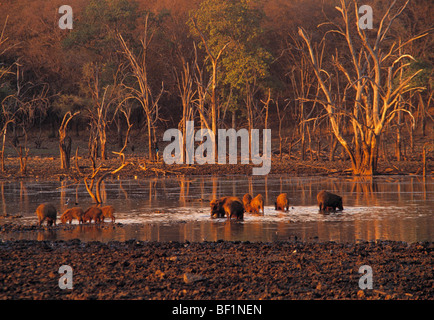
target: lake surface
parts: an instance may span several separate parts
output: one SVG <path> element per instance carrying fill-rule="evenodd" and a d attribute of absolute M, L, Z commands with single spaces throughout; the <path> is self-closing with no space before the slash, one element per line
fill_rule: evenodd
<path fill-rule="evenodd" d="M 219 240 L 242 241 L 260 241 L 291 240 L 353 242 L 360 240 L 391 240 L 411 242 L 434 240 L 434 178 L 414 176 L 383 176 L 372 178 L 334 177 L 298 177 L 279 175 L 249 177 L 245 176 L 215 177 L 211 176 L 166 178 L 154 178 L 139 180 L 105 180 L 101 189 L 104 203 L 112 205 L 116 208 L 116 223 L 122 224 L 113 228 L 107 221 L 103 228 L 92 225 L 77 225 L 71 230 L 55 230 L 25 231 L 0 234 L 0 239 L 68 240 L 77 238 L 83 241 L 123 241 L 133 239 L 145 241 L 213 241 Z M 51 202 L 58 208 L 59 214 L 76 203 L 84 209 L 93 205 L 83 183 L 75 184 L 71 181 L 53 182 L 21 182 L 0 182 L 1 202 L 0 214 L 22 215 L 22 218 L 14 219 L 14 223 L 34 226 L 37 222 L 35 210 L 41 202 Z M 243 222 L 210 218 L 209 200 L 230 195 L 241 197 L 246 193 L 262 194 L 265 202 L 265 215 L 246 214 Z M 343 196 L 344 211 L 325 215 L 319 213 L 315 194 L 324 189 Z M 282 192 L 287 192 L 291 206 L 289 212 L 274 211 L 274 200 Z"/>

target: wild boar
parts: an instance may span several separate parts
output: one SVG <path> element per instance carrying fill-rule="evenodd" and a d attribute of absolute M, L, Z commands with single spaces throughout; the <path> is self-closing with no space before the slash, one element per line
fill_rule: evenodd
<path fill-rule="evenodd" d="M 243 197 L 243 203 L 245 207 L 252 201 L 252 197 L 251 195 L 247 193 L 247 195 L 246 193 Z"/>
<path fill-rule="evenodd" d="M 45 220 L 46 220 L 48 226 L 55 225 L 56 225 L 57 214 L 57 210 L 52 204 L 48 203 L 43 203 L 38 206 L 36 210 L 36 214 L 38 218 L 38 224 L 40 227 Z"/>
<path fill-rule="evenodd" d="M 343 208 L 342 197 L 341 197 L 337 195 L 323 190 L 323 191 L 319 192 L 317 196 L 317 200 L 320 212 L 321 211 L 329 211 L 331 208 L 334 212 L 335 211 L 337 207 L 339 210 L 343 210 Z"/>
<path fill-rule="evenodd" d="M 243 198 L 244 207 L 246 212 L 253 213 L 260 213 L 261 209 L 263 214 L 264 212 L 264 202 L 261 194 L 259 194 L 254 198 L 251 197 L 250 194 L 245 194 Z"/>
<path fill-rule="evenodd" d="M 91 223 L 93 219 L 95 223 L 100 223 L 101 221 L 102 212 L 100 208 L 96 207 L 89 207 L 85 212 L 83 218 L 83 222 L 85 222 L 89 221 L 89 223 Z"/>
<path fill-rule="evenodd" d="M 289 211 L 289 201 L 286 193 L 283 193 L 278 196 L 276 201 L 275 204 L 275 210 Z"/>
<path fill-rule="evenodd" d="M 211 206 L 211 217 L 223 217 L 226 215 L 229 220 L 234 217 L 238 220 L 242 220 L 244 215 L 244 207 L 242 203 L 239 198 L 235 197 L 224 197 L 212 200 L 210 204 Z"/>
<path fill-rule="evenodd" d="M 74 207 L 69 209 L 68 209 L 61 215 L 60 220 L 61 218 L 61 223 L 64 224 L 67 222 L 71 223 L 73 219 L 77 219 L 79 223 L 83 223 L 83 217 L 84 213 L 81 207 Z"/>
<path fill-rule="evenodd" d="M 102 212 L 101 218 L 102 222 L 104 222 L 104 218 L 109 218 L 114 224 L 115 220 L 115 216 L 113 215 L 114 211 L 114 207 L 109 205 L 108 206 L 100 207 L 100 208 Z"/>

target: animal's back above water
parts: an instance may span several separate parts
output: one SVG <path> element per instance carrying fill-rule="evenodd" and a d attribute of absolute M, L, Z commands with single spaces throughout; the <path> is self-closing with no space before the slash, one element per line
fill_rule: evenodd
<path fill-rule="evenodd" d="M 88 208 L 84 214 L 83 221 L 85 222 L 89 221 L 90 222 L 92 222 L 93 219 L 95 223 L 97 223 L 101 222 L 101 218 L 102 212 L 100 208 L 94 207 L 90 207 L 92 208 Z"/>
<path fill-rule="evenodd" d="M 115 222 L 114 209 L 114 207 L 110 205 L 102 207 L 100 207 L 100 208 L 102 212 L 101 219 L 103 222 L 105 217 L 111 219 L 112 222 Z"/>
<path fill-rule="evenodd" d="M 339 196 L 335 194 L 322 190 L 324 191 L 319 192 L 317 196 L 317 200 L 319 208 L 321 211 L 325 211 L 331 209 L 335 211 L 337 207 L 339 210 L 343 210 L 343 208 L 342 197 Z"/>
<path fill-rule="evenodd" d="M 243 219 L 244 210 L 244 206 L 240 199 L 236 197 L 221 197 L 223 198 L 212 200 L 211 203 L 211 215 L 214 217 L 223 217 L 226 215 L 229 219 L 235 217 L 239 220 Z"/>
<path fill-rule="evenodd" d="M 68 209 L 64 212 L 60 218 L 62 223 L 64 224 L 67 222 L 71 223 L 74 218 L 77 219 L 81 224 L 83 221 L 83 217 L 84 213 L 81 207 L 74 207 L 69 209 Z"/>
<path fill-rule="evenodd" d="M 38 218 L 38 224 L 40 225 L 45 221 L 47 221 L 47 225 L 52 225 L 52 224 L 56 225 L 57 213 L 57 209 L 52 204 L 48 203 L 44 203 L 40 205 L 39 205 L 36 210 L 36 214 Z"/>
<path fill-rule="evenodd" d="M 275 204 L 275 209 L 277 210 L 288 211 L 289 209 L 289 201 L 286 193 L 283 193 L 278 196 L 276 201 Z"/>
<path fill-rule="evenodd" d="M 253 213 L 259 213 L 262 209 L 262 213 L 264 213 L 264 203 L 263 198 L 261 194 L 259 194 L 254 198 L 251 197 L 250 194 L 245 194 L 243 198 L 243 202 L 244 206 L 246 212 Z"/>

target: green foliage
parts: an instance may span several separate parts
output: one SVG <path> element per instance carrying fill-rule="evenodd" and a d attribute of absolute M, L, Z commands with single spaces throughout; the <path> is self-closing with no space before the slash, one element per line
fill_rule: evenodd
<path fill-rule="evenodd" d="M 415 73 L 419 70 L 423 70 L 411 81 L 411 87 L 423 87 L 427 88 L 430 87 L 434 87 L 434 82 L 433 73 L 434 69 L 432 64 L 430 62 L 422 60 L 413 61 L 404 73 L 404 76 L 408 76 Z"/>
<path fill-rule="evenodd" d="M 16 89 L 15 91 L 11 86 L 11 84 L 3 79 L 2 82 L 1 84 L 0 82 L 0 103 L 8 96 L 16 93 Z"/>
<path fill-rule="evenodd" d="M 135 23 L 140 14 L 138 8 L 136 1 L 122 0 L 91 0 L 85 9 L 83 15 L 74 28 L 68 37 L 64 39 L 62 44 L 64 48 L 79 47 L 84 47 L 100 55 L 105 55 L 114 50 L 116 41 L 115 36 L 115 32 L 120 31 L 132 31 L 135 27 Z"/>
<path fill-rule="evenodd" d="M 65 49 L 80 50 L 85 49 L 88 53 L 80 68 L 81 76 L 79 84 L 79 95 L 92 99 L 92 103 L 102 102 L 93 100 L 95 99 L 101 100 L 104 89 L 116 82 L 115 79 L 120 64 L 119 43 L 116 34 L 119 31 L 127 39 L 132 37 L 132 33 L 137 27 L 137 20 L 141 14 L 138 8 L 137 2 L 133 0 L 91 0 L 88 4 L 79 20 L 74 26 L 73 30 L 68 37 L 63 40 L 62 44 Z M 89 102 L 77 96 L 65 95 L 57 102 L 57 109 L 61 113 L 74 109 L 77 104 L 82 107 L 87 105 L 92 106 Z"/>
<path fill-rule="evenodd" d="M 434 84 L 433 73 L 434 69 L 432 64 L 427 61 L 419 59 L 411 61 L 409 66 L 404 69 L 402 76 L 404 79 L 412 76 L 416 73 L 419 72 L 409 83 L 409 88 L 425 88 L 423 89 L 433 88 Z M 400 81 L 400 75 L 397 75 L 393 80 L 393 84 L 395 88 L 399 85 Z"/>
<path fill-rule="evenodd" d="M 52 112 L 56 114 L 60 118 L 69 111 L 73 112 L 81 110 L 91 102 L 86 99 L 82 97 L 70 94 L 60 94 L 57 98 L 52 105 Z"/>
<path fill-rule="evenodd" d="M 203 33 L 212 54 L 216 56 L 223 47 L 229 43 L 221 57 L 219 77 L 219 84 L 223 85 L 226 95 L 231 89 L 234 101 L 233 107 L 238 104 L 237 102 L 245 92 L 246 85 L 251 85 L 254 83 L 259 86 L 269 75 L 269 68 L 272 58 L 271 54 L 268 50 L 261 46 L 261 39 L 263 32 L 261 25 L 264 15 L 263 11 L 258 8 L 253 1 L 245 0 L 206 0 L 201 4 L 199 9 L 191 13 L 191 17 L 195 19 L 199 30 Z M 198 39 L 199 35 L 191 19 L 189 23 L 191 34 Z"/>

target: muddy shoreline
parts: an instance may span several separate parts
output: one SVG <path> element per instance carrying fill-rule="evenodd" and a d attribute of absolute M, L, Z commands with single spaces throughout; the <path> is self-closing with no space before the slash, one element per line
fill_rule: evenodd
<path fill-rule="evenodd" d="M 149 177 L 178 176 L 202 176 L 213 175 L 217 176 L 238 175 L 246 175 L 251 176 L 254 165 L 246 164 L 222 165 L 218 164 L 190 165 L 166 165 L 163 161 L 157 162 L 149 162 L 138 156 L 129 156 L 126 160 L 127 166 L 111 177 L 118 179 L 140 179 Z M 19 158 L 13 157 L 6 158 L 6 172 L 0 172 L 0 181 L 53 180 L 64 180 L 81 181 L 87 175 L 92 174 L 92 165 L 90 159 L 82 158 L 76 162 L 74 158 L 71 159 L 71 168 L 67 170 L 60 169 L 58 157 L 45 157 L 35 156 L 27 158 L 27 170 L 24 174 L 20 171 Z M 273 158 L 271 167 L 270 174 L 282 174 L 294 176 L 351 176 L 351 165 L 349 161 L 303 161 L 284 156 L 281 160 L 277 157 Z M 415 160 L 396 162 L 379 162 L 378 175 L 422 175 L 422 162 Z M 113 171 L 121 165 L 120 159 L 113 157 L 96 164 L 101 166 L 100 175 Z M 427 162 L 427 175 L 434 175 L 434 163 L 431 158 Z"/>
<path fill-rule="evenodd" d="M 331 242 L 315 243 L 288 241 L 266 243 L 254 242 L 148 242 L 132 240 L 123 242 L 111 241 L 107 243 L 95 242 L 84 242 L 77 239 L 66 241 L 0 241 L 0 299 L 110 300 L 152 299 L 161 300 L 285 300 L 291 299 L 348 300 L 369 299 L 392 300 L 432 300 L 434 296 L 434 284 L 432 264 L 434 246 L 432 242 L 421 242 L 409 244 L 404 242 L 384 241 L 361 242 L 352 244 Z M 73 290 L 60 289 L 58 283 L 60 276 L 58 272 L 61 265 L 70 265 L 73 271 Z M 357 272 L 362 265 L 369 265 L 373 272 L 373 289 L 360 290 L 359 279 L 363 275 Z"/>

